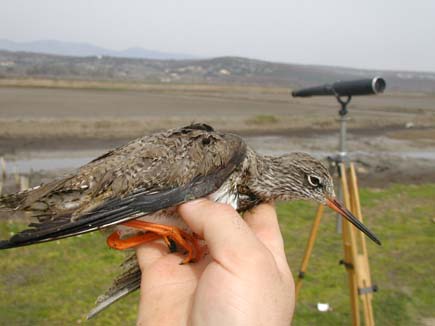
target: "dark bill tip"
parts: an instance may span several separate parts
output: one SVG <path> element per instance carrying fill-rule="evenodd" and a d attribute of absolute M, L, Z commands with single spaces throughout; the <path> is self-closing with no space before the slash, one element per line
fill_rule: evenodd
<path fill-rule="evenodd" d="M 381 242 L 377 236 L 371 231 L 361 222 L 347 209 L 338 201 L 334 198 L 331 199 L 327 198 L 326 201 L 328 207 L 329 207 L 338 213 L 345 218 L 351 223 L 358 229 L 366 235 L 373 241 L 377 244 L 381 246 Z"/>

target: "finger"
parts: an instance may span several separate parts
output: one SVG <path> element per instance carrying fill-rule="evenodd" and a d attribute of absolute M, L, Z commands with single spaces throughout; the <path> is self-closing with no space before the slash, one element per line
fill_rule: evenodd
<path fill-rule="evenodd" d="M 285 251 L 283 238 L 281 233 L 275 208 L 274 203 L 263 203 L 243 215 L 246 222 L 253 231 L 256 236 L 272 254 L 280 271 L 286 275 L 290 275 L 291 274 Z"/>
<path fill-rule="evenodd" d="M 168 254 L 168 248 L 163 241 L 155 241 L 141 245 L 136 248 L 136 253 L 139 265 L 142 272 L 143 272 L 151 265 L 156 261 L 163 256 Z"/>
<path fill-rule="evenodd" d="M 206 199 L 200 199 L 179 206 L 178 211 L 181 216 L 193 231 L 201 236 L 206 240 L 209 250 L 211 256 L 220 263 L 228 268 L 234 269 L 244 261 L 248 260 L 253 254 L 265 251 L 264 247 L 256 237 L 242 218 L 231 206 L 223 204 L 219 204 Z"/>
<path fill-rule="evenodd" d="M 184 265 L 179 264 L 183 257 L 180 255 L 172 253 L 160 258 L 142 274 L 140 293 L 140 302 L 138 312 L 139 313 L 138 320 L 140 325 L 175 325 L 186 324 L 185 320 L 188 314 L 186 312 L 191 310 L 192 300 L 200 278 L 204 270 L 210 262 L 210 257 L 205 257 L 198 262 Z"/>
<path fill-rule="evenodd" d="M 267 248 L 275 255 L 285 257 L 284 243 L 280 229 L 274 203 L 263 203 L 244 214 L 244 218 L 249 227 L 252 229 L 254 233 Z"/>

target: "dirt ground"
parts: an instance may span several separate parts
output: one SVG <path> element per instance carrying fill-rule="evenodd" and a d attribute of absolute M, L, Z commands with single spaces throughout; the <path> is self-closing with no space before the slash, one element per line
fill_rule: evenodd
<path fill-rule="evenodd" d="M 338 140 L 338 103 L 332 97 L 318 97 L 309 99 L 291 98 L 289 89 L 246 87 L 227 87 L 190 85 L 181 87 L 156 87 L 129 89 L 77 89 L 25 87 L 0 87 L 0 156 L 4 156 L 8 163 L 24 159 L 70 157 L 97 155 L 112 147 L 120 145 L 134 138 L 158 130 L 185 125 L 193 121 L 206 122 L 221 130 L 234 132 L 243 136 L 250 145 L 259 151 L 268 154 L 276 154 L 296 150 L 306 151 L 322 157 L 336 153 Z M 393 182 L 421 183 L 435 181 L 435 94 L 410 94 L 388 93 L 376 96 L 355 97 L 349 106 L 348 137 L 348 148 L 352 159 L 358 163 L 361 183 L 374 186 L 380 186 Z M 57 167 L 47 167 L 46 172 Z"/>

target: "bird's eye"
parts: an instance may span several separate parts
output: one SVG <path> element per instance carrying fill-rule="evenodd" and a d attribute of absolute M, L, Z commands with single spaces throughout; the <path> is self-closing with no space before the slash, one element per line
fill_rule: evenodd
<path fill-rule="evenodd" d="M 320 178 L 319 178 L 316 176 L 308 175 L 308 182 L 309 182 L 311 186 L 316 187 L 317 187 L 321 186 L 321 182 Z"/>

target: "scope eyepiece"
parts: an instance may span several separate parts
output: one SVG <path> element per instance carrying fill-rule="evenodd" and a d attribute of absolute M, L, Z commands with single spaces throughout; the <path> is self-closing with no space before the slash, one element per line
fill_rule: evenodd
<path fill-rule="evenodd" d="M 383 78 L 379 77 L 374 77 L 372 81 L 372 88 L 374 92 L 374 94 L 383 93 L 386 87 L 386 82 Z"/>
<path fill-rule="evenodd" d="M 380 77 L 376 77 L 371 79 L 366 79 L 347 81 L 342 81 L 336 82 L 332 84 L 327 84 L 320 86 L 302 89 L 292 92 L 292 97 L 295 97 L 328 96 L 326 95 L 339 96 L 371 95 L 382 93 L 386 87 L 386 83 L 384 79 Z"/>

